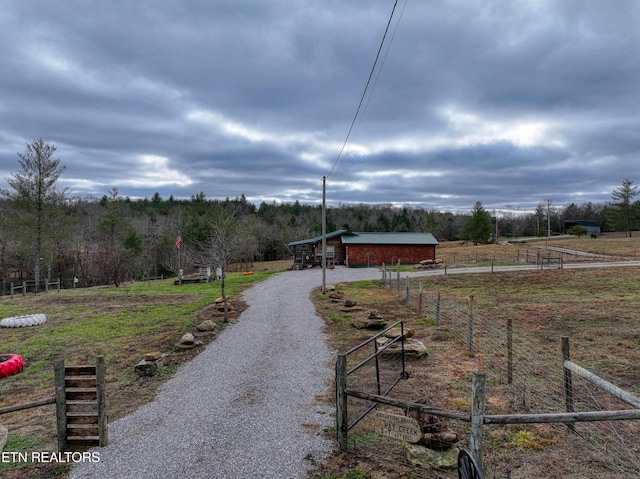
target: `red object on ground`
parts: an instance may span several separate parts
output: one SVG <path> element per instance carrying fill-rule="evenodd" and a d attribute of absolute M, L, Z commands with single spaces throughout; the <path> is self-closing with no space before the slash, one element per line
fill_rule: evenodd
<path fill-rule="evenodd" d="M 0 378 L 16 374 L 22 370 L 24 365 L 23 360 L 21 356 L 16 354 L 0 354 Z"/>

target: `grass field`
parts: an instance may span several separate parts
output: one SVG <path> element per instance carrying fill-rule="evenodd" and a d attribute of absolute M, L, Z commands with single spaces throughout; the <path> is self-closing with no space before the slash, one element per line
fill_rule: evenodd
<path fill-rule="evenodd" d="M 220 293 L 217 283 L 174 286 L 171 280 L 148 283 L 125 284 L 119 288 L 99 288 L 3 299 L 0 303 L 0 318 L 44 312 L 48 317 L 46 325 L 25 329 L 0 329 L 0 353 L 17 353 L 24 356 L 26 367 L 22 373 L 0 380 L 0 407 L 50 396 L 53 392 L 53 360 L 63 356 L 68 364 L 92 363 L 97 354 L 106 358 L 109 420 L 114 421 L 154 398 L 158 388 L 182 362 L 189 361 L 199 350 L 174 353 L 170 364 L 154 378 L 139 378 L 133 368 L 145 352 L 154 351 L 170 352 L 184 332 L 193 331 L 197 322 L 210 316 L 220 324 L 220 316 L 212 316 L 210 305 Z M 475 295 L 477 313 L 501 321 L 510 315 L 528 333 L 533 344 L 545 346 L 549 339 L 567 333 L 573 338 L 576 356 L 615 383 L 636 388 L 640 380 L 637 368 L 640 334 L 637 318 L 640 270 L 633 268 L 590 271 L 548 270 L 535 272 L 433 277 L 425 288 L 438 286 L 463 302 L 471 294 Z M 447 407 L 467 408 L 469 398 L 469 378 L 477 363 L 460 344 L 428 318 L 423 317 L 391 291 L 373 282 L 340 285 L 364 310 L 377 309 L 389 320 L 403 320 L 429 348 L 430 354 L 423 364 L 411 363 L 412 384 L 397 390 L 408 399 L 425 399 Z M 564 457 L 581 458 L 580 445 L 558 432 L 532 428 L 524 430 L 538 438 L 551 437 L 540 451 L 519 446 L 510 429 L 495 439 L 500 453 L 514 456 L 513 477 L 541 477 L 518 475 L 549 470 L 556 474 L 543 477 L 618 477 L 614 474 L 604 475 L 598 465 L 585 468 L 573 460 L 566 463 L 577 472 L 573 475 L 562 470 Z M 0 416 L 0 422 L 10 428 L 8 451 L 55 450 L 55 413 L 52 405 Z M 360 342 L 368 334 L 352 327 L 349 316 L 324 300 L 316 298 L 319 312 L 325 319 L 331 349 L 342 349 Z M 640 232 L 637 237 L 625 238 L 605 235 L 596 239 L 553 239 L 548 245 L 634 257 L 640 245 Z M 412 472 L 370 461 L 355 461 L 351 458 L 334 457 L 326 477 L 342 477 L 348 470 L 363 469 L 373 478 L 410 477 Z M 229 274 L 227 291 L 235 300 L 235 318 L 242 310 L 241 295 L 242 289 L 289 265 L 287 261 L 274 265 L 255 265 L 254 275 Z M 65 477 L 65 467 L 43 468 L 37 465 L 18 468 L 0 462 L 0 477 L 11 479 Z M 437 256 L 472 255 L 479 251 L 513 251 L 514 245 L 463 246 L 449 241 L 438 246 Z M 202 337 L 205 344 L 215 336 Z"/>
<path fill-rule="evenodd" d="M 54 380 L 53 361 L 62 357 L 67 365 L 95 364 L 95 356 L 104 355 L 107 372 L 108 419 L 112 421 L 133 411 L 154 398 L 158 387 L 169 378 L 180 364 L 191 359 L 202 347 L 186 351 L 174 351 L 174 346 L 185 332 L 196 333 L 195 324 L 205 319 L 213 319 L 218 326 L 213 334 L 198 337 L 205 345 L 215 338 L 215 334 L 224 327 L 222 314 L 210 306 L 221 295 L 219 282 L 176 286 L 173 279 L 125 284 L 117 288 L 111 287 L 71 290 L 35 295 L 4 297 L 0 303 L 0 318 L 39 313 L 47 314 L 47 323 L 29 328 L 0 328 L 0 353 L 21 354 L 26 366 L 21 373 L 0 379 L 0 407 L 54 396 Z M 6 450 L 15 452 L 40 451 L 56 451 L 55 407 L 51 405 L 0 415 L 0 422 L 10 430 Z M 225 292 L 231 296 L 234 307 L 230 319 L 234 321 L 244 308 L 240 300 L 242 290 L 254 282 L 263 280 L 276 271 L 283 271 L 290 262 L 254 263 L 254 274 L 228 273 Z M 133 369 L 145 353 L 154 351 L 172 352 L 170 362 L 154 377 L 141 379 Z M 0 462 L 0 476 L 10 478 L 37 477 L 39 466 L 15 468 L 13 464 Z M 45 479 L 57 473 L 55 468 L 44 468 L 40 477 Z M 61 466 L 58 471 L 62 475 L 67 469 Z"/>
<path fill-rule="evenodd" d="M 624 259 L 635 260 L 640 259 L 640 232 L 634 232 L 632 237 L 626 237 L 619 233 L 607 233 L 594 240 L 587 236 L 579 238 L 568 236 L 534 239 L 530 239 L 525 242 L 502 243 L 472 246 L 467 246 L 460 242 L 453 241 L 440 243 L 436 251 L 436 257 L 450 265 L 459 263 L 473 264 L 475 258 L 479 258 L 483 261 L 490 260 L 493 256 L 497 259 L 510 258 L 515 258 L 519 251 L 521 257 L 527 250 L 533 255 L 547 247 L 556 247 L 583 252 L 612 257 L 620 257 Z M 566 259 L 571 260 L 569 254 Z"/>

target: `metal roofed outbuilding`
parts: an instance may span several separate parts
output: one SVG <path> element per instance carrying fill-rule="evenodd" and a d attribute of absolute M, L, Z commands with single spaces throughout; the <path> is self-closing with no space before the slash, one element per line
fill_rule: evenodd
<path fill-rule="evenodd" d="M 327 241 L 327 262 L 330 266 L 343 264 L 352 267 L 357 267 L 386 264 L 396 264 L 400 262 L 404 264 L 411 264 L 418 263 L 423 260 L 435 260 L 435 253 L 436 247 L 439 243 L 431 233 L 392 233 L 350 232 L 346 230 L 337 230 L 326 235 Z M 322 259 L 322 235 L 314 238 L 288 243 L 289 247 L 293 248 L 294 258 L 292 268 L 297 269 L 304 267 L 320 266 Z"/>

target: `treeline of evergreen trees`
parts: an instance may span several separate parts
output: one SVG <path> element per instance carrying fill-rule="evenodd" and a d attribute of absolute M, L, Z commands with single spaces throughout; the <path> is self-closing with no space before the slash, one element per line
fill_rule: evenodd
<path fill-rule="evenodd" d="M 75 277 L 87 284 L 117 284 L 128 279 L 174 274 L 180 269 L 198 267 L 197 250 L 204 248 L 216 218 L 223 212 L 242 222 L 239 235 L 246 238 L 245 246 L 237 248 L 235 261 L 247 261 L 288 259 L 291 255 L 286 245 L 290 242 L 321 235 L 321 206 L 296 203 L 289 204 L 271 203 L 252 204 L 243 195 L 232 199 L 211 200 L 201 193 L 188 200 L 164 199 L 157 193 L 150 199 L 134 200 L 121 197 L 115 188 L 101 199 L 83 198 L 68 199 L 45 219 L 52 222 L 42 228 L 39 271 L 43 277 L 60 278 L 69 281 Z M 327 211 L 327 232 L 339 229 L 366 232 L 430 232 L 440 241 L 471 240 L 468 223 L 472 217 L 471 213 L 443 212 L 425 208 L 359 204 L 329 207 Z M 526 236 L 546 236 L 548 223 L 553 231 L 560 231 L 562 220 L 587 219 L 599 221 L 604 231 L 608 229 L 608 206 L 589 203 L 559 207 L 542 201 L 534 213 L 525 213 L 508 208 L 498 212 L 484 212 L 491 221 L 490 233 L 515 238 Z M 33 278 L 35 269 L 32 257 L 34 234 L 28 227 L 22 230 L 15 223 L 11 232 L 6 223 L 0 232 L 0 265 L 3 278 Z M 5 218 L 13 206 L 4 199 L 1 203 Z M 178 236 L 181 240 L 180 248 L 175 248 Z M 483 208 L 481 203 L 476 203 L 474 210 Z M 181 253 L 183 258 L 175 261 Z"/>
<path fill-rule="evenodd" d="M 164 199 L 156 192 L 151 199 L 134 200 L 122 197 L 116 187 L 101 198 L 68 198 L 68 191 L 57 187 L 58 180 L 66 168 L 54 155 L 57 147 L 38 138 L 18 154 L 21 171 L 7 178 L 8 188 L 0 188 L 0 274 L 5 283 L 9 279 L 36 279 L 36 291 L 41 280 L 59 279 L 84 285 L 118 283 L 123 281 L 180 272 L 198 267 L 225 267 L 231 261 L 279 260 L 290 257 L 289 242 L 321 235 L 321 207 L 317 205 L 268 203 L 252 204 L 243 195 L 234 199 L 210 200 L 201 192 L 187 200 Z M 550 200 L 541 201 L 534 212 L 522 212 L 508 205 L 500 211 L 487 211 L 479 200 L 468 213 L 443 212 L 425 208 L 359 204 L 327 208 L 327 232 L 341 229 L 359 232 L 430 232 L 440 241 L 464 240 L 479 243 L 498 237 L 542 236 L 560 231 L 563 220 L 597 220 L 603 230 L 633 231 L 640 217 L 640 204 L 636 201 L 637 187 L 628 178 L 612 194 L 612 203 L 557 206 Z"/>

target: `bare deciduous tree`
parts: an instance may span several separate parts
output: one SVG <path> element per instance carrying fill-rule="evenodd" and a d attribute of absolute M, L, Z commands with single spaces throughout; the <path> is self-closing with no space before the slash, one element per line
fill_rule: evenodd
<path fill-rule="evenodd" d="M 230 212 L 222 208 L 215 208 L 208 222 L 210 230 L 207 240 L 202 249 L 202 257 L 205 264 L 209 264 L 221 271 L 221 291 L 224 308 L 224 322 L 228 322 L 228 302 L 225 287 L 225 279 L 227 266 L 231 260 L 241 254 L 243 249 L 246 245 L 245 238 L 251 235 L 245 235 L 242 227 L 242 223 Z"/>

